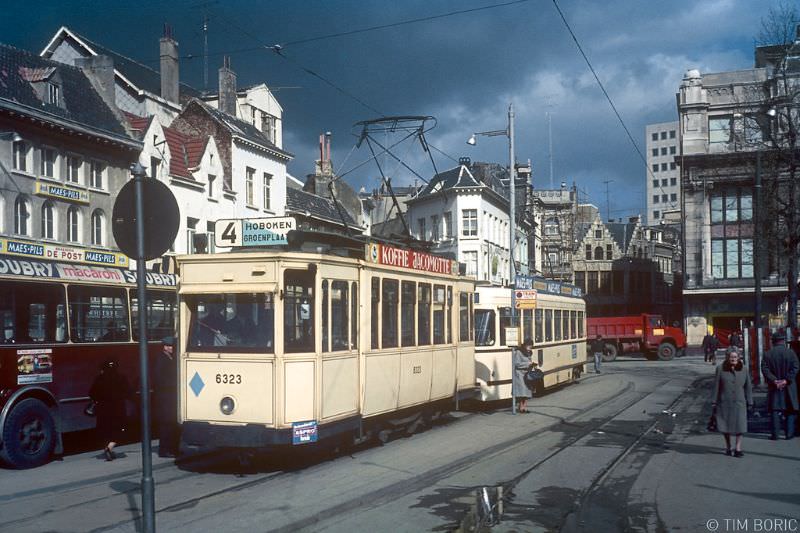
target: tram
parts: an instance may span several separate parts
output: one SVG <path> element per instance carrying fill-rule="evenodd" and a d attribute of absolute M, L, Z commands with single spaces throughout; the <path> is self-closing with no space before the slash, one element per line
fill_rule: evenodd
<path fill-rule="evenodd" d="M 530 289 L 515 289 L 520 295 L 513 303 L 515 311 L 512 315 L 512 289 L 492 286 L 478 286 L 475 297 L 475 349 L 476 377 L 480 390 L 480 401 L 492 401 L 512 398 L 512 350 L 524 339 L 531 338 L 534 342 L 532 359 L 545 374 L 543 385 L 545 389 L 577 380 L 585 370 L 586 352 L 585 303 L 578 288 L 569 284 L 534 277 L 528 279 Z"/>
<path fill-rule="evenodd" d="M 308 234 L 289 240 L 300 244 L 266 248 L 239 248 L 229 253 L 178 256 L 179 286 L 180 417 L 184 441 L 187 445 L 254 449 L 278 445 L 307 444 L 330 438 L 365 440 L 440 409 L 449 410 L 454 402 L 476 394 L 472 314 L 474 281 L 458 274 L 458 262 L 431 254 L 356 238 L 321 244 L 321 234 Z"/>

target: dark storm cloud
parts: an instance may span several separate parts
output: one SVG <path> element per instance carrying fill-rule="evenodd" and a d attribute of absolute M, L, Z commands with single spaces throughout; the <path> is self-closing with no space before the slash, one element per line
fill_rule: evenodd
<path fill-rule="evenodd" d="M 518 161 L 533 160 L 536 187 L 549 186 L 548 127 L 546 112 L 551 114 L 554 182 L 574 182 L 589 195 L 585 199 L 605 208 L 604 180 L 613 180 L 612 208 L 614 217 L 641 212 L 644 208 L 645 168 L 579 53 L 551 0 L 540 0 L 324 40 L 292 44 L 310 38 L 500 3 L 496 0 L 426 1 L 297 1 L 248 2 L 238 0 L 209 2 L 209 80 L 214 89 L 222 53 L 230 53 L 241 86 L 264 82 L 274 88 L 284 111 L 285 148 L 297 156 L 288 168 L 297 178 L 313 171 L 318 134 L 330 130 L 334 136 L 334 165 L 345 171 L 369 156 L 366 147 L 354 152 L 353 123 L 379 115 L 434 115 L 439 124 L 427 137 L 432 144 L 454 158 L 466 155 L 479 160 L 507 163 L 507 146 L 503 138 L 483 138 L 474 149 L 463 143 L 471 132 L 505 128 L 508 102 L 515 102 Z M 675 95 L 685 70 L 696 67 L 705 72 L 752 67 L 752 42 L 771 3 L 754 0 L 678 0 L 670 2 L 562 0 L 558 3 L 642 152 L 645 124 L 676 120 Z M 181 60 L 182 79 L 201 89 L 203 85 L 201 22 L 205 11 L 196 0 L 165 2 L 145 0 L 136 3 L 84 0 L 71 2 L 11 2 L 0 21 L 0 41 L 39 52 L 60 25 L 66 25 L 107 46 L 157 68 L 158 42 L 163 21 L 171 23 L 183 54 L 195 57 Z M 417 145 L 398 147 L 398 154 L 425 177 L 433 172 L 427 157 Z M 355 188 L 376 186 L 377 167 L 367 164 L 346 177 Z M 396 182 L 410 182 L 414 177 L 396 164 L 387 165 Z M 237 51 L 284 42 L 285 59 L 266 49 Z M 439 170 L 455 163 L 434 151 Z M 304 69 L 313 71 L 330 83 L 308 74 Z"/>

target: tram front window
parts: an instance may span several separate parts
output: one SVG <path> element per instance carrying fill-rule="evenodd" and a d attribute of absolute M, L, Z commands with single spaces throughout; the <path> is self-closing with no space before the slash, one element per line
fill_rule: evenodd
<path fill-rule="evenodd" d="M 241 294 L 234 293 L 221 295 L 193 295 L 188 298 L 188 303 L 191 314 L 188 349 L 199 352 L 231 352 L 252 351 L 268 353 L 274 353 L 274 314 L 273 295 L 269 293 L 249 293 Z"/>
<path fill-rule="evenodd" d="M 475 310 L 475 346 L 492 346 L 495 342 L 495 312 L 492 310 Z"/>

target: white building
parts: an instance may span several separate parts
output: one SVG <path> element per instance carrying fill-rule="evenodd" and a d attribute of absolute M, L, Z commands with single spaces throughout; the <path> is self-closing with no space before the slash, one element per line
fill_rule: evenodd
<path fill-rule="evenodd" d="M 407 221 L 413 235 L 418 239 L 434 242 L 433 252 L 444 254 L 450 254 L 467 267 L 467 275 L 498 285 L 509 285 L 510 265 L 509 256 L 510 227 L 508 187 L 502 183 L 503 176 L 507 176 L 507 170 L 501 166 L 482 163 L 471 164 L 468 158 L 462 158 L 459 166 L 436 175 L 415 198 L 408 200 Z M 514 252 L 516 264 L 515 273 L 529 274 L 528 247 L 528 236 L 531 228 L 524 215 L 525 195 L 517 181 L 518 220 Z"/>
<path fill-rule="evenodd" d="M 646 175 L 647 199 L 647 220 L 650 225 L 656 225 L 664 221 L 677 223 L 680 219 L 680 210 L 681 186 L 677 155 L 679 151 L 679 141 L 677 133 L 679 122 L 671 122 L 646 125 L 646 155 L 648 171 Z"/>

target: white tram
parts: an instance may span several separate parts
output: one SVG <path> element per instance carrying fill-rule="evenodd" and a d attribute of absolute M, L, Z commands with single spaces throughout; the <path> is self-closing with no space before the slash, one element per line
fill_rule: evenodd
<path fill-rule="evenodd" d="M 472 315 L 474 282 L 458 275 L 458 264 L 450 259 L 362 240 L 359 246 L 333 248 L 324 253 L 276 249 L 179 257 L 180 280 L 180 413 L 184 441 L 190 445 L 249 448 L 314 442 L 332 436 L 365 438 L 418 413 L 439 406 L 449 409 L 453 402 L 476 393 Z"/>
<path fill-rule="evenodd" d="M 523 291 L 524 299 L 515 300 L 515 321 L 512 315 L 512 289 L 507 288 L 480 286 L 477 290 L 475 300 L 475 346 L 476 378 L 480 388 L 480 399 L 485 402 L 510 398 L 512 393 L 512 349 L 527 337 L 534 340 L 532 359 L 544 373 L 544 389 L 577 380 L 585 370 L 586 354 L 585 302 L 581 296 L 578 287 L 541 278 L 528 278 L 532 288 Z M 519 339 L 507 340 L 506 335 L 516 325 Z"/>

